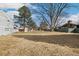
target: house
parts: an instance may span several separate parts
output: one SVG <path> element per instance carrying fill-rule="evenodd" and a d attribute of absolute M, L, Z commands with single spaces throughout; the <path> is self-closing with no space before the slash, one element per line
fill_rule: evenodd
<path fill-rule="evenodd" d="M 7 12 L 1 11 L 0 12 L 0 35 L 6 35 L 10 34 L 14 32 L 14 26 L 13 28 L 14 23 L 13 22 L 10 18 L 6 13 Z"/>
<path fill-rule="evenodd" d="M 73 32 L 77 29 L 79 28 L 79 25 L 74 23 L 71 23 L 73 22 L 69 20 L 68 22 L 58 28 L 58 31 L 65 32 Z"/>

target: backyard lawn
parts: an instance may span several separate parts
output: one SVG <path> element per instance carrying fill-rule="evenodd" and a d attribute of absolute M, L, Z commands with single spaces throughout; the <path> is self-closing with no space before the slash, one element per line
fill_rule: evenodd
<path fill-rule="evenodd" d="M 79 34 L 77 33 L 73 34 L 75 33 L 69 33 L 55 32 L 26 32 L 28 33 L 18 32 L 20 33 L 15 33 L 11 35 L 4 36 L 0 36 L 0 53 L 1 57 L 3 55 L 7 56 L 5 55 L 14 56 L 12 55 L 19 56 L 17 55 L 24 56 L 29 56 L 27 55 L 32 56 L 39 56 L 37 55 L 42 56 L 54 56 L 59 55 L 57 56 L 61 55 L 59 56 L 64 55 L 70 55 L 68 56 L 73 55 L 78 55 L 79 57 Z"/>

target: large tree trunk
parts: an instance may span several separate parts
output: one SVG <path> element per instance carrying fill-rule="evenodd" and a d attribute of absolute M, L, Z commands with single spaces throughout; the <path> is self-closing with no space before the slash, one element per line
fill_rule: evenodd
<path fill-rule="evenodd" d="M 54 28 L 51 24 L 50 27 L 50 32 L 54 31 Z"/>
<path fill-rule="evenodd" d="M 50 25 L 50 32 L 52 32 L 52 25 Z"/>
<path fill-rule="evenodd" d="M 22 32 L 25 32 L 25 26 L 26 28 L 25 21 L 25 16 L 24 18 L 24 31 Z"/>
<path fill-rule="evenodd" d="M 51 20 L 53 19 L 55 19 L 50 16 L 50 17 L 51 22 L 50 29 L 51 32 L 55 30 L 55 21 Z"/>
<path fill-rule="evenodd" d="M 51 33 L 53 31 L 55 31 L 55 27 L 52 27 L 51 25 L 50 29 Z"/>

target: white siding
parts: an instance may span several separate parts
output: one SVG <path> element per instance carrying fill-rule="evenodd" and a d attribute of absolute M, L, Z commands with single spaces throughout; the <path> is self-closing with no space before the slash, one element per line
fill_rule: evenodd
<path fill-rule="evenodd" d="M 14 24 L 10 18 L 11 17 L 7 16 L 8 15 L 4 12 L 0 11 L 0 35 L 6 35 L 10 34 L 14 32 L 13 25 Z"/>

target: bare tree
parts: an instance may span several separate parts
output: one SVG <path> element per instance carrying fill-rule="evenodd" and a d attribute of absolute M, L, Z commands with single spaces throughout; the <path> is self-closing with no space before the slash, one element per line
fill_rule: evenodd
<path fill-rule="evenodd" d="M 46 22 L 49 26 L 51 31 L 53 31 L 56 27 L 56 23 L 57 23 L 59 19 L 58 18 L 63 11 L 64 9 L 68 7 L 68 4 L 66 3 L 49 3 L 45 4 L 32 4 L 37 6 L 37 8 L 35 9 L 33 9 L 33 13 L 35 13 L 39 15 L 43 18 L 44 22 L 45 20 Z"/>

